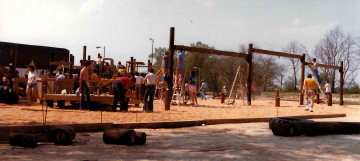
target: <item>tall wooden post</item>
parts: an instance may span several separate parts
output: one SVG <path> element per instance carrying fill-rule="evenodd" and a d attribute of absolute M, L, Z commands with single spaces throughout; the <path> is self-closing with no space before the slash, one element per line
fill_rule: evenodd
<path fill-rule="evenodd" d="M 340 71 L 339 69 L 340 73 L 340 100 L 339 105 L 342 106 L 344 105 L 343 96 L 343 87 L 344 83 L 343 74 L 343 61 L 341 61 L 340 64 Z"/>
<path fill-rule="evenodd" d="M 134 71 L 134 66 L 133 62 L 134 60 L 132 56 L 131 58 L 130 71 L 130 73 L 133 73 Z"/>
<path fill-rule="evenodd" d="M 280 107 L 280 98 L 279 94 L 280 90 L 278 89 L 276 89 L 275 103 L 275 107 Z"/>
<path fill-rule="evenodd" d="M 303 105 L 304 103 L 303 87 L 304 80 L 305 70 L 305 54 L 302 54 L 301 63 L 301 73 L 300 88 L 300 105 Z"/>
<path fill-rule="evenodd" d="M 165 101 L 165 110 L 170 110 L 170 106 L 172 97 L 173 79 L 173 65 L 174 51 L 175 47 L 174 43 L 175 31 L 174 27 L 171 27 L 170 29 L 169 52 L 170 50 L 169 63 L 169 73 L 167 77 L 167 78 L 166 82 L 167 80 L 168 88 L 170 90 L 166 90 Z"/>
<path fill-rule="evenodd" d="M 88 56 L 88 60 L 91 60 L 91 56 L 89 54 Z"/>
<path fill-rule="evenodd" d="M 83 62 L 82 60 L 82 66 L 85 66 L 86 60 L 86 46 L 83 46 L 83 60 L 82 58 Z"/>
<path fill-rule="evenodd" d="M 252 73 L 252 50 L 253 44 L 249 44 L 248 52 L 248 56 L 246 60 L 248 63 L 247 79 L 247 85 L 248 95 L 247 97 L 248 105 L 251 105 L 251 85 L 252 81 L 251 77 Z"/>
<path fill-rule="evenodd" d="M 13 73 L 15 78 L 16 76 L 16 64 L 17 54 L 17 50 L 15 50 L 11 49 L 10 54 L 11 59 L 11 63 L 12 65 L 10 67 L 10 73 Z"/>
<path fill-rule="evenodd" d="M 70 66 L 70 79 L 74 78 L 73 77 L 74 71 L 74 58 L 73 54 L 70 54 L 70 61 L 72 64 Z"/>
<path fill-rule="evenodd" d="M 53 62 L 54 60 L 54 54 L 52 52 L 50 55 L 50 62 Z M 53 65 L 50 65 L 50 70 L 49 68 L 51 75 L 53 71 Z"/>
<path fill-rule="evenodd" d="M 148 70 L 151 68 L 150 59 L 148 59 Z"/>

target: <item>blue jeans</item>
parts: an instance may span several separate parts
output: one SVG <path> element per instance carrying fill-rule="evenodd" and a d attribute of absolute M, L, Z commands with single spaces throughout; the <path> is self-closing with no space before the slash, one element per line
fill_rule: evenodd
<path fill-rule="evenodd" d="M 314 70 L 316 78 L 317 78 L 319 84 L 323 83 L 322 82 L 321 78 L 318 73 L 318 70 Z"/>
<path fill-rule="evenodd" d="M 155 92 L 155 86 L 153 85 L 149 85 L 146 89 L 144 97 L 144 99 L 143 104 L 144 102 L 143 110 L 146 111 L 147 101 L 148 103 L 148 109 L 149 111 L 153 111 L 153 103 Z M 148 102 L 147 100 L 148 96 L 149 97 L 150 97 Z"/>
<path fill-rule="evenodd" d="M 86 83 L 84 82 L 86 81 L 82 81 L 82 85 L 80 90 L 81 92 L 81 98 L 80 105 L 80 109 L 83 108 L 84 108 L 85 96 L 85 94 L 87 99 L 86 103 L 86 107 L 90 110 L 91 110 L 93 109 L 89 106 L 90 104 L 90 96 L 89 89 Z"/>
<path fill-rule="evenodd" d="M 202 89 L 202 94 L 201 98 L 203 101 L 203 97 L 206 101 L 206 92 L 205 94 L 206 89 Z"/>

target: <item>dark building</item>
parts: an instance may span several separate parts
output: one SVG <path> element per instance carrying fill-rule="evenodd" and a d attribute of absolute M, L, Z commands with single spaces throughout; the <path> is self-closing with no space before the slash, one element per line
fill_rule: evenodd
<path fill-rule="evenodd" d="M 33 59 L 35 64 L 38 69 L 50 69 L 50 62 L 52 61 L 59 62 L 65 60 L 67 63 L 69 60 L 69 50 L 62 48 L 49 47 L 41 46 L 30 45 L 20 44 L 5 42 L 0 42 L 0 59 L 2 63 L 3 66 L 8 66 L 11 62 L 11 52 L 10 54 L 11 49 L 16 50 L 17 50 L 17 54 L 16 67 L 19 68 L 27 68 L 27 67 Z"/>

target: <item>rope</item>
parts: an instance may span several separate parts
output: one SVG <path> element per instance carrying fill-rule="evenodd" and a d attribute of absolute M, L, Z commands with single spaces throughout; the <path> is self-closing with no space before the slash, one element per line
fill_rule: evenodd
<path fill-rule="evenodd" d="M 111 144 L 110 146 L 120 161 L 122 161 L 122 160 L 118 154 L 117 154 L 115 150 L 112 146 Z"/>

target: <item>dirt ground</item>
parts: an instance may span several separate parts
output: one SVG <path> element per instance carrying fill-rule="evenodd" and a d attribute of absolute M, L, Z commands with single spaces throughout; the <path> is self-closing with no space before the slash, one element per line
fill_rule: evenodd
<path fill-rule="evenodd" d="M 305 107 L 304 105 L 300 106 L 299 102 L 291 101 L 281 101 L 281 107 L 277 108 L 273 99 L 257 99 L 252 102 L 252 106 L 244 106 L 242 100 L 237 100 L 236 105 L 230 105 L 220 104 L 220 99 L 204 100 L 199 100 L 199 107 L 183 106 L 172 105 L 170 111 L 165 111 L 164 106 L 157 102 L 154 103 L 154 113 L 142 113 L 142 103 L 139 108 L 132 106 L 129 112 L 123 113 L 119 111 L 119 107 L 117 112 L 111 112 L 109 106 L 105 107 L 98 107 L 96 111 L 82 110 L 78 110 L 78 106 L 70 106 L 62 109 L 54 108 L 48 108 L 47 119 L 47 124 L 85 123 L 90 123 L 111 122 L 115 123 L 132 122 L 144 122 L 165 121 L 188 120 L 218 119 L 235 118 L 254 118 L 263 117 L 286 116 L 318 114 L 333 114 L 344 113 L 348 116 L 360 116 L 360 105 L 350 105 L 340 106 L 337 104 L 333 104 L 333 106 L 328 106 L 324 104 L 315 104 L 313 113 L 304 111 Z M 42 106 L 38 103 L 34 103 L 33 106 L 25 106 L 25 103 L 21 103 L 17 105 L 12 105 L 0 104 L 0 125 L 38 125 L 42 124 L 43 117 Z"/>
<path fill-rule="evenodd" d="M 244 124 L 233 124 L 209 125 L 194 127 L 170 129 L 137 129 L 137 131 L 142 131 L 147 133 L 147 142 L 145 145 L 129 146 L 104 144 L 102 140 L 102 132 L 88 133 L 78 133 L 72 146 L 56 146 L 52 144 L 41 144 L 34 148 L 13 147 L 4 142 L 0 144 L 0 160 L 105 160 L 210 160 L 277 160 L 342 160 L 347 161 L 356 160 L 360 160 L 360 135 L 337 135 L 285 137 L 274 136 L 268 128 L 268 123 L 248 123 Z M 315 121 L 360 121 L 360 117 L 352 117 L 325 119 L 318 119 Z"/>

